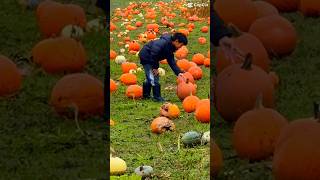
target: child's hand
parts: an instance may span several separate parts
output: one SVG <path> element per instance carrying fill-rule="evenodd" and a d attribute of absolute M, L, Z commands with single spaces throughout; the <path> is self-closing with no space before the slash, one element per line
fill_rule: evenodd
<path fill-rule="evenodd" d="M 158 76 L 159 74 L 159 73 L 158 69 L 153 69 L 152 71 L 154 75 L 154 76 Z"/>

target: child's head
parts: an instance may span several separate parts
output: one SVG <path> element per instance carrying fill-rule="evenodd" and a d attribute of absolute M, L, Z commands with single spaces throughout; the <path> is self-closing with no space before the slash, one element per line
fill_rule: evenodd
<path fill-rule="evenodd" d="M 176 48 L 177 49 L 181 48 L 183 45 L 187 45 L 188 43 L 187 37 L 182 33 L 178 32 L 176 33 L 174 33 L 172 37 L 172 42 L 173 44 Z"/>

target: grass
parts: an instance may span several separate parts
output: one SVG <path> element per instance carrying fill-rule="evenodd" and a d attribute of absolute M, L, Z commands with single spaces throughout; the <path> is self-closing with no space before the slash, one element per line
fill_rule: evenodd
<path fill-rule="evenodd" d="M 10 58 L 17 64 L 24 64 L 32 68 L 31 73 L 23 78 L 22 88 L 16 96 L 9 98 L 4 98 L 0 99 L 0 143 L 0 152 L 3 156 L 0 157 L 0 168 L 1 178 L 6 179 L 74 179 L 97 178 L 106 178 L 107 160 L 107 138 L 105 134 L 107 127 L 102 117 L 92 117 L 80 122 L 80 127 L 87 133 L 83 136 L 78 130 L 76 125 L 73 119 L 68 119 L 56 115 L 52 108 L 48 104 L 51 91 L 56 82 L 63 77 L 63 74 L 51 75 L 46 73 L 31 61 L 31 51 L 34 45 L 41 40 L 40 32 L 36 23 L 36 19 L 34 10 L 22 10 L 21 6 L 15 1 L 3 1 L 2 6 L 0 24 L 0 31 L 2 38 L 0 40 L 0 53 Z M 88 60 L 85 71 L 103 81 L 105 73 L 105 67 L 102 60 L 105 59 L 106 46 L 105 33 L 96 33 L 88 33 L 83 37 L 82 42 L 87 52 Z M 70 2 L 86 7 L 86 1 L 75 0 Z M 95 18 L 91 15 L 86 15 L 88 20 Z"/>
<path fill-rule="evenodd" d="M 126 175 L 133 174 L 135 168 L 143 164 L 152 166 L 154 169 L 153 179 L 209 179 L 209 145 L 204 145 L 191 148 L 178 147 L 178 141 L 183 133 L 193 130 L 200 132 L 204 132 L 209 130 L 209 125 L 197 122 L 193 114 L 188 114 L 183 111 L 182 104 L 176 95 L 175 90 L 165 90 L 165 86 L 176 85 L 176 77 L 173 73 L 168 65 L 159 65 L 166 70 L 166 75 L 160 78 L 160 82 L 162 86 L 162 93 L 163 97 L 178 105 L 182 115 L 177 119 L 173 120 L 176 126 L 176 131 L 172 132 L 168 132 L 160 135 L 153 134 L 150 129 L 150 125 L 153 119 L 159 115 L 159 109 L 162 103 L 157 103 L 150 100 L 133 100 L 126 97 L 125 94 L 126 87 L 119 84 L 117 91 L 111 94 L 110 107 L 111 111 L 110 116 L 116 123 L 110 130 L 111 140 L 111 147 L 116 151 L 116 155 L 126 161 L 128 167 Z M 203 53 L 206 55 L 209 48 L 209 42 L 205 45 L 199 45 L 197 41 L 198 37 L 203 36 L 209 41 L 209 33 L 205 34 L 200 31 L 200 28 L 207 23 L 195 22 L 196 29 L 188 36 L 189 44 L 188 43 L 189 54 L 188 59 L 191 60 L 193 53 Z M 202 67 L 203 73 L 203 78 L 197 82 L 197 96 L 202 99 L 207 98 L 210 90 L 209 76 L 210 77 L 209 68 Z M 110 78 L 117 81 L 122 73 L 121 66 L 112 61 L 110 63 Z M 145 32 L 146 22 L 144 26 L 132 32 L 128 33 L 131 39 L 135 39 L 138 34 Z M 111 43 L 111 48 L 119 54 L 120 47 L 116 44 L 119 40 L 113 32 L 112 36 L 115 43 Z M 141 67 L 137 56 L 125 54 L 126 57 L 130 62 L 134 62 Z M 142 86 L 145 76 L 143 71 L 137 74 L 138 80 L 138 84 Z M 177 24 L 181 22 L 187 23 L 187 20 L 176 17 L 173 21 Z M 123 31 L 124 26 L 120 27 L 120 22 L 115 22 L 116 26 Z M 111 1 L 111 7 L 118 7 L 113 4 L 119 1 Z M 170 31 L 164 28 L 159 31 Z M 129 3 L 122 5 L 118 6 L 123 7 Z M 159 23 L 159 19 L 157 19 L 156 23 Z M 160 143 L 162 148 L 158 148 Z M 159 14 L 157 18 L 161 17 Z"/>
<path fill-rule="evenodd" d="M 320 74 L 319 72 L 320 64 L 318 60 L 320 55 L 319 47 L 320 43 L 314 40 L 319 38 L 319 30 L 320 26 L 317 19 L 309 18 L 305 18 L 298 13 L 282 14 L 291 21 L 296 29 L 299 39 L 298 45 L 295 50 L 291 55 L 281 59 L 273 59 L 272 64 L 273 70 L 280 76 L 280 85 L 276 93 L 276 109 L 279 112 L 290 121 L 300 118 L 309 117 L 313 117 L 313 101 L 320 101 Z M 239 180 L 256 179 L 266 180 L 273 179 L 272 174 L 272 169 L 267 167 L 272 163 L 272 157 L 268 160 L 253 163 L 237 158 L 231 143 L 232 124 L 228 124 L 217 115 L 216 121 L 214 129 L 217 144 L 219 145 L 224 155 L 224 166 L 217 179 Z"/>

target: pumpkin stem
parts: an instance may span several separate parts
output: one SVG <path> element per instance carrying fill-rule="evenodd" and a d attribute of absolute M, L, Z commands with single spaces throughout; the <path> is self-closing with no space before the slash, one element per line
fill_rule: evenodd
<path fill-rule="evenodd" d="M 318 120 L 316 121 L 320 123 L 320 107 L 319 103 L 315 102 L 314 103 L 314 118 Z"/>
<path fill-rule="evenodd" d="M 255 108 L 257 109 L 261 109 L 264 108 L 263 103 L 263 94 L 260 92 L 257 97 L 256 102 Z"/>
<path fill-rule="evenodd" d="M 252 65 L 252 61 L 253 57 L 251 53 L 248 53 L 245 58 L 245 60 L 242 66 L 240 67 L 243 69 L 247 70 L 251 70 Z"/>
<path fill-rule="evenodd" d="M 231 33 L 234 37 L 238 37 L 242 35 L 243 34 L 240 29 L 233 24 L 234 23 L 230 23 L 229 22 L 228 27 L 231 32 Z"/>
<path fill-rule="evenodd" d="M 82 133 L 80 134 L 85 135 L 79 124 L 78 119 L 79 110 L 77 105 L 73 103 L 69 106 L 72 108 L 73 108 L 74 112 L 74 117 L 78 130 Z"/>

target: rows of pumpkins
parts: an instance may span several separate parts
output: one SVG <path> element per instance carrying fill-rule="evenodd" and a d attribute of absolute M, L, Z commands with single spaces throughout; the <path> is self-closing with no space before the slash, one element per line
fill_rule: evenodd
<path fill-rule="evenodd" d="M 227 58 L 222 50 L 218 48 L 214 53 L 216 70 L 214 84 L 214 104 L 221 117 L 227 122 L 234 123 L 231 142 L 239 158 L 246 159 L 253 161 L 262 160 L 273 157 L 272 169 L 274 178 L 278 180 L 287 179 L 320 179 L 320 141 L 318 137 L 320 133 L 320 120 L 319 105 L 315 104 L 315 117 L 294 120 L 290 122 L 275 109 L 275 90 L 279 83 L 279 78 L 276 73 L 270 71 L 270 59 L 288 56 L 294 51 L 298 42 L 298 36 L 292 23 L 282 16 L 279 12 L 288 12 L 299 11 L 306 16 L 320 16 L 320 1 L 314 0 L 267 0 L 263 1 L 241 0 L 215 0 L 214 9 L 224 21 L 232 30 L 234 35 L 232 38 L 240 56 L 232 60 Z M 213 141 L 211 155 L 212 174 L 216 176 L 223 165 L 223 159 L 222 152 L 218 145 Z"/>
<path fill-rule="evenodd" d="M 86 15 L 84 9 L 78 5 L 74 4 L 64 4 L 50 0 L 45 0 L 38 4 L 35 12 L 36 20 L 42 36 L 42 40 L 35 45 L 32 50 L 32 60 L 35 66 L 40 67 L 46 74 L 64 74 L 64 76 L 56 83 L 51 92 L 49 103 L 55 110 L 58 114 L 65 115 L 69 114 L 71 108 L 75 112 L 84 117 L 98 115 L 102 115 L 104 108 L 104 94 L 102 81 L 94 76 L 84 72 L 88 59 L 86 51 L 81 42 L 81 35 L 84 35 L 84 32 L 99 31 L 103 29 L 103 26 L 98 19 L 87 22 Z M 23 76 L 28 74 L 23 74 L 23 69 L 19 69 L 14 62 L 5 56 L 0 55 L 0 96 L 6 97 L 16 95 L 22 88 Z"/>
<path fill-rule="evenodd" d="M 143 95 L 142 88 L 138 81 L 137 74 L 144 73 L 142 68 L 134 60 L 139 61 L 138 54 L 144 44 L 157 39 L 165 33 L 181 32 L 190 37 L 194 31 L 202 32 L 205 37 L 209 30 L 210 18 L 201 18 L 196 15 L 192 15 L 188 14 L 187 8 L 183 6 L 184 1 L 173 1 L 167 3 L 160 1 L 155 3 L 147 2 L 135 3 L 137 2 L 130 3 L 126 8 L 116 8 L 111 17 L 110 30 L 111 35 L 110 40 L 111 43 L 116 42 L 119 50 L 114 49 L 110 49 L 110 62 L 121 67 L 122 74 L 117 80 L 110 77 L 110 93 L 112 99 L 112 94 L 118 90 L 120 85 L 126 87 L 124 95 L 129 99 L 137 100 L 141 99 Z M 209 99 L 201 99 L 196 96 L 197 88 L 196 81 L 202 79 L 203 75 L 202 66 L 210 68 L 210 50 L 206 54 L 198 53 L 193 53 L 191 61 L 187 59 L 189 52 L 188 47 L 184 46 L 175 52 L 176 63 L 179 68 L 184 71 L 183 75 L 176 78 L 176 95 L 181 101 L 184 112 L 189 113 L 194 113 L 196 120 L 202 123 L 210 123 L 210 103 Z M 174 131 L 176 127 L 173 120 L 180 117 L 182 112 L 177 104 L 166 102 L 159 107 L 159 116 L 152 121 L 150 125 L 150 130 L 157 135 L 168 131 Z M 182 136 L 181 140 L 184 145 L 191 146 L 208 143 L 210 138 L 210 132 L 201 133 L 193 131 L 189 131 Z M 127 167 L 125 161 L 121 158 L 110 162 L 110 168 L 111 174 L 117 175 L 125 173 Z M 172 22 L 175 18 L 183 19 L 189 23 L 182 23 L 176 24 Z M 206 38 L 201 36 L 197 43 L 200 45 L 207 43 Z M 166 73 L 163 68 L 159 68 L 159 75 L 165 77 Z M 194 23 L 196 21 L 201 22 L 202 26 L 196 27 Z M 166 59 L 159 62 L 164 65 L 168 64 Z M 157 16 L 161 17 L 159 25 L 156 21 Z M 115 125 L 114 121 L 110 118 L 110 125 Z M 174 9 L 178 10 L 180 13 L 175 13 Z M 139 167 L 143 172 L 145 167 Z M 189 40 L 189 44 L 195 44 Z M 114 159 L 119 157 L 110 156 Z M 167 32 L 162 31 L 163 27 Z M 134 33 L 139 35 L 134 37 Z"/>

